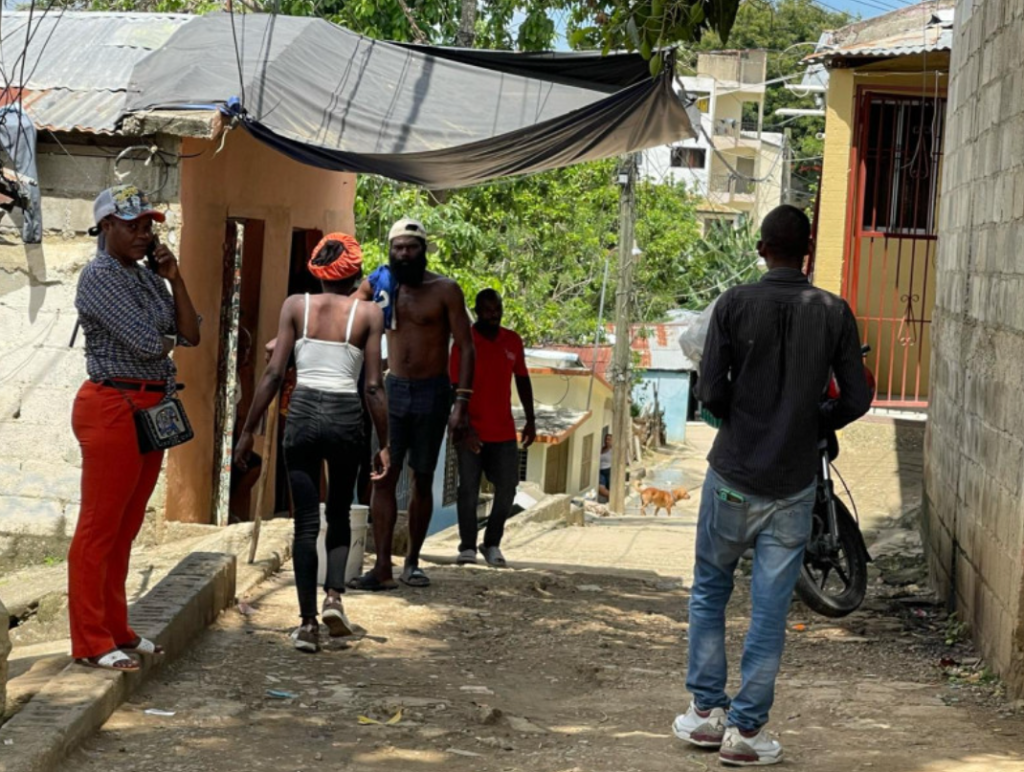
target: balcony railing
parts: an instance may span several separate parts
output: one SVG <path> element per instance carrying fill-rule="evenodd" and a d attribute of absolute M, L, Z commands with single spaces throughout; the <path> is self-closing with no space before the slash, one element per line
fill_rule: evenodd
<path fill-rule="evenodd" d="M 731 82 L 754 86 L 763 86 L 765 81 L 766 65 L 766 53 L 762 51 L 738 51 L 736 52 L 720 52 L 703 54 L 699 55 L 697 71 L 699 76 L 711 77 L 721 82 Z"/>
<path fill-rule="evenodd" d="M 718 119 L 714 121 L 713 130 L 714 137 L 723 137 L 732 139 L 737 141 L 742 140 L 756 140 L 760 139 L 760 135 L 757 121 L 741 121 L 734 119 Z"/>
<path fill-rule="evenodd" d="M 710 178 L 709 187 L 711 192 L 721 194 L 749 196 L 754 194 L 756 186 L 756 182 L 734 175 L 730 174 L 728 175 L 714 175 Z"/>

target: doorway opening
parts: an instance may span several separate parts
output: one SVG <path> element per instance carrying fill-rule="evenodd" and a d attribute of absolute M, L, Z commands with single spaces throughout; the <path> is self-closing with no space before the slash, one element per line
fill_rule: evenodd
<path fill-rule="evenodd" d="M 215 414 L 213 488 L 211 510 L 218 526 L 230 522 L 251 519 L 252 504 L 250 495 L 253 485 L 249 478 L 258 478 L 259 466 L 242 476 L 234 471 L 232 461 L 234 445 L 252 401 L 255 388 L 255 343 L 257 339 L 264 251 L 264 222 L 260 220 L 231 218 L 226 221 L 222 259 L 221 310 L 216 403 Z"/>

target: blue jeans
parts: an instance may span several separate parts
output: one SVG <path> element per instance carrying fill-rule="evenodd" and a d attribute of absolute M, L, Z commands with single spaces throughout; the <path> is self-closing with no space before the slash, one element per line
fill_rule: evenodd
<path fill-rule="evenodd" d="M 695 570 L 689 610 L 689 664 L 686 685 L 700 711 L 720 707 L 728 710 L 727 723 L 745 731 L 754 731 L 766 724 L 773 701 L 775 684 L 785 640 L 787 612 L 801 568 L 805 545 L 811 532 L 815 485 L 784 499 L 747 495 L 743 504 L 720 500 L 718 491 L 731 485 L 709 468 L 703 487 L 697 529 Z M 734 586 L 734 573 L 740 557 L 751 545 L 755 548 L 752 581 L 752 614 L 742 656 L 740 689 L 732 701 L 726 693 L 727 665 L 725 646 L 725 610 Z"/>

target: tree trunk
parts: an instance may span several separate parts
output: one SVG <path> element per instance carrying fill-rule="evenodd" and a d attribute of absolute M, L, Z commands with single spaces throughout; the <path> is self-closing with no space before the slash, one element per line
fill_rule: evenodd
<path fill-rule="evenodd" d="M 461 8 L 459 30 L 456 36 L 456 46 L 464 48 L 473 48 L 475 41 L 475 27 L 477 16 L 477 0 L 461 0 Z"/>

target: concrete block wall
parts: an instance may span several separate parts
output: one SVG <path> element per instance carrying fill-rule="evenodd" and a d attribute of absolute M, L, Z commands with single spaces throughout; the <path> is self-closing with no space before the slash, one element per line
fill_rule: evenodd
<path fill-rule="evenodd" d="M 932 392 L 926 441 L 924 533 L 933 580 L 971 627 L 974 638 L 990 665 L 1003 676 L 1012 695 L 1024 694 L 1024 450 L 1024 400 L 1020 397 L 1024 370 L 1024 255 L 1020 248 L 1024 241 L 1024 48 L 1018 43 L 1024 33 L 1024 0 L 958 0 L 952 55 L 937 263 L 937 295 L 933 327 Z"/>
<path fill-rule="evenodd" d="M 168 154 L 162 163 L 123 162 L 115 167 L 115 158 L 124 144 L 107 147 L 79 145 L 65 137 L 62 146 L 41 141 L 37 152 L 43 203 L 44 237 L 42 244 L 22 244 L 17 221 L 5 217 L 0 224 L 0 373 L 0 573 L 48 559 L 63 559 L 77 520 L 80 497 L 80 453 L 71 428 L 71 410 L 76 391 L 86 376 L 82 335 L 71 350 L 69 343 L 77 316 L 73 303 L 80 271 L 95 254 L 96 241 L 84 232 L 92 225 L 92 201 L 101 188 L 119 183 L 115 172 L 132 172 L 124 180 L 158 192 L 155 199 L 164 202 L 177 200 L 178 176 L 176 155 Z M 169 217 L 171 229 L 165 239 L 172 244 L 181 216 Z M 158 490 L 152 501 L 164 501 Z"/>

